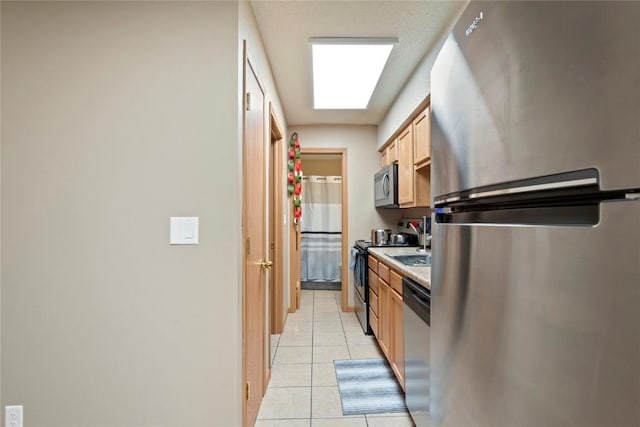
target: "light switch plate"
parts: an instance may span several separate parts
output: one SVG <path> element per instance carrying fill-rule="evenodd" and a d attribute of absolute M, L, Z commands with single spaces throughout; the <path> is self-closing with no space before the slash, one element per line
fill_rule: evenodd
<path fill-rule="evenodd" d="M 180 245 L 199 244 L 199 217 L 170 217 L 170 245 Z"/>

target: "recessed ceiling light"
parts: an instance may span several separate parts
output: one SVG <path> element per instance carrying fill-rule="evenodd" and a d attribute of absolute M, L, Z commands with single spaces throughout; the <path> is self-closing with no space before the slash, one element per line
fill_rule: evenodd
<path fill-rule="evenodd" d="M 314 97 L 314 109 L 365 109 L 375 88 L 397 38 L 311 38 L 312 48 Z"/>

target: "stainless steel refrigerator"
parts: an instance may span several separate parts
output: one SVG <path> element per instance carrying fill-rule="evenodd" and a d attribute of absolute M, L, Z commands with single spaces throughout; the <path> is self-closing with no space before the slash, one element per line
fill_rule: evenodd
<path fill-rule="evenodd" d="M 430 408 L 431 423 L 438 426 L 544 427 L 640 426 L 640 2 L 471 2 L 459 19 L 432 68 L 432 191 L 435 209 L 432 296 Z"/>

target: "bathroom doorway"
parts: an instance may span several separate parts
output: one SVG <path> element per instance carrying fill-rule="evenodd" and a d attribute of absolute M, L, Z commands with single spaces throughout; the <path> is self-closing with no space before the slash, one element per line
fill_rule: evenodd
<path fill-rule="evenodd" d="M 347 301 L 348 275 L 347 232 L 347 195 L 346 148 L 302 148 L 303 177 L 302 198 L 303 218 L 300 229 L 300 289 L 318 289 L 341 290 L 342 310 L 348 310 Z"/>

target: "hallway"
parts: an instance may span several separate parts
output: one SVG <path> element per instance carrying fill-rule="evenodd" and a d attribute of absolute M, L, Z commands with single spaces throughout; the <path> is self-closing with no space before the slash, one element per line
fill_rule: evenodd
<path fill-rule="evenodd" d="M 340 291 L 302 290 L 301 309 L 289 315 L 282 335 L 272 337 L 273 366 L 271 379 L 259 412 L 255 427 L 320 427 L 324 426 L 349 427 L 411 427 L 413 423 L 407 413 L 343 416 L 333 361 L 343 359 L 383 358 L 373 337 L 364 335 L 356 317 L 353 313 L 344 313 L 339 310 Z"/>

